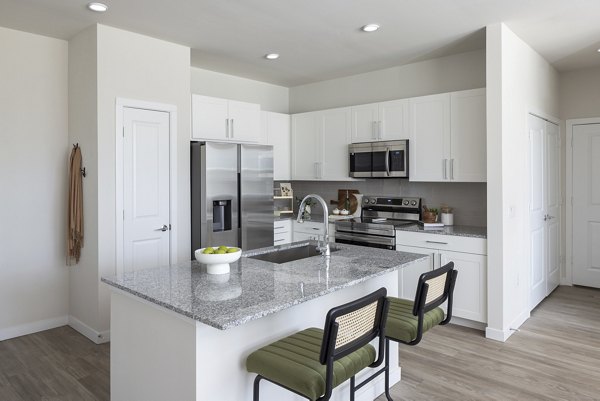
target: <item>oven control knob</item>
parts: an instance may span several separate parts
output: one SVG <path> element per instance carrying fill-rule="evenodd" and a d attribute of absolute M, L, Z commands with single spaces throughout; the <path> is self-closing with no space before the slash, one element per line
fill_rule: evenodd
<path fill-rule="evenodd" d="M 365 204 L 369 204 L 370 203 L 369 199 L 367 199 L 365 198 L 363 203 Z"/>
<path fill-rule="evenodd" d="M 404 200 L 403 203 L 403 205 L 408 206 L 409 205 L 409 201 L 408 200 Z"/>
<path fill-rule="evenodd" d="M 416 200 L 412 200 L 411 203 L 412 206 L 416 206 L 417 205 L 417 201 Z"/>
<path fill-rule="evenodd" d="M 377 202 L 375 198 L 372 198 L 371 201 L 372 204 L 376 204 Z"/>

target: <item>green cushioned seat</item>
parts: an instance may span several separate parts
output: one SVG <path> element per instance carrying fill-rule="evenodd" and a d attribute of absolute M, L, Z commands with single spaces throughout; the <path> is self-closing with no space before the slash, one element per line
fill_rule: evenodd
<path fill-rule="evenodd" d="M 319 360 L 321 346 L 323 334 L 323 330 L 315 328 L 309 328 L 279 340 L 253 352 L 247 359 L 246 366 L 247 370 L 262 376 L 269 380 L 289 388 L 301 394 L 314 401 L 325 393 L 326 387 L 326 365 L 322 365 Z M 356 351 L 334 362 L 334 373 L 333 387 L 337 386 L 350 378 L 360 371 L 374 362 L 376 358 L 376 352 L 373 346 L 367 344 Z"/>
<path fill-rule="evenodd" d="M 412 314 L 414 302 L 409 300 L 400 299 L 392 297 L 388 297 L 389 307 L 385 332 L 385 335 L 391 339 L 405 343 L 409 343 L 417 337 L 418 329 L 418 318 Z M 426 313 L 423 320 L 423 333 L 435 326 L 441 323 L 444 319 L 444 313 L 442 309 L 438 307 Z"/>

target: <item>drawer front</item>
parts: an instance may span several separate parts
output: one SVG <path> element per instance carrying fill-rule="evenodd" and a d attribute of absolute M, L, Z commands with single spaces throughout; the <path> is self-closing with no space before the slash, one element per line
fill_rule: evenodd
<path fill-rule="evenodd" d="M 292 234 L 291 230 L 286 232 L 279 233 L 275 233 L 274 238 L 274 245 L 280 245 L 290 243 L 292 242 Z"/>
<path fill-rule="evenodd" d="M 279 221 L 275 221 L 274 224 L 274 234 L 290 232 L 292 231 L 292 220 L 281 220 Z"/>
<path fill-rule="evenodd" d="M 396 231 L 396 244 L 400 245 L 452 251 L 483 255 L 487 255 L 487 240 L 483 238 L 464 237 L 458 236 L 436 234 L 416 232 Z"/>
<path fill-rule="evenodd" d="M 323 235 L 324 233 L 323 223 L 319 222 L 306 221 L 303 223 L 299 223 L 296 221 L 293 222 L 293 232 L 312 234 Z"/>

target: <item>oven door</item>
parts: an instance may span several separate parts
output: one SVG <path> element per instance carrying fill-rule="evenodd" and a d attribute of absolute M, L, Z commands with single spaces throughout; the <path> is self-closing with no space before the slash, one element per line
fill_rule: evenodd
<path fill-rule="evenodd" d="M 349 177 L 362 178 L 371 177 L 372 163 L 372 147 L 370 143 L 368 144 L 357 144 L 349 145 Z"/>
<path fill-rule="evenodd" d="M 384 177 L 382 178 L 393 177 L 408 178 L 408 141 L 381 142 L 373 145 L 372 156 L 372 177 Z"/>
<path fill-rule="evenodd" d="M 335 242 L 370 247 L 387 249 L 391 250 L 395 250 L 395 237 L 385 237 L 370 235 L 365 235 L 352 233 L 340 232 L 336 232 L 335 237 Z"/>

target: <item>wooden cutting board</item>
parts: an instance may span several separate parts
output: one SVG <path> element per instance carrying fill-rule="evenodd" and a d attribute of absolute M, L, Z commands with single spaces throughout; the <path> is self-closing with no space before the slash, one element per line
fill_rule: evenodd
<path fill-rule="evenodd" d="M 360 192 L 359 190 L 349 189 L 348 190 L 344 189 L 338 189 L 338 209 L 343 209 L 345 205 L 345 201 L 348 192 L 348 197 L 350 201 L 349 212 L 351 214 L 355 213 L 358 205 L 357 197 L 353 196 L 355 194 L 359 194 Z"/>

